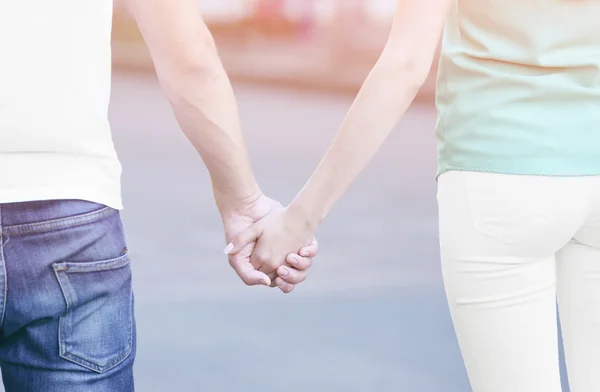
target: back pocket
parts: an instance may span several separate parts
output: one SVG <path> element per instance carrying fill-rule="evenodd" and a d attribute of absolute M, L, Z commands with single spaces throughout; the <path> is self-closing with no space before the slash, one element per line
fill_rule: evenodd
<path fill-rule="evenodd" d="M 115 259 L 95 262 L 64 262 L 52 264 L 66 302 L 66 312 L 59 319 L 59 348 L 61 357 L 98 373 L 102 373 L 116 366 L 131 354 L 133 345 L 133 297 L 131 279 L 130 255 L 126 254 Z"/>
<path fill-rule="evenodd" d="M 471 172 L 465 172 L 464 176 L 471 212 L 474 229 L 478 232 L 501 242 L 512 245 L 540 235 L 543 230 L 551 223 L 553 216 L 552 194 L 545 177 Z"/>

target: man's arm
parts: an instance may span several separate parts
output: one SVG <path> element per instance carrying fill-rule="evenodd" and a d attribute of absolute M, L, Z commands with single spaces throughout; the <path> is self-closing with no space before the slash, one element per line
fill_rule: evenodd
<path fill-rule="evenodd" d="M 126 6 L 136 21 L 152 57 L 160 83 L 170 102 L 179 125 L 201 156 L 209 171 L 217 204 L 222 214 L 239 205 L 245 206 L 261 195 L 253 174 L 241 130 L 237 107 L 231 84 L 218 56 L 214 41 L 201 16 L 198 0 L 124 0 Z"/>
<path fill-rule="evenodd" d="M 255 180 L 241 131 L 236 102 L 230 82 L 220 61 L 214 41 L 202 18 L 197 0 L 123 0 L 124 4 L 136 21 L 152 57 L 161 86 L 166 93 L 178 122 L 184 132 L 201 156 L 210 173 L 216 202 L 221 214 L 227 241 L 281 205 L 262 194 Z M 246 285 L 271 284 L 271 277 L 254 269 L 250 262 L 250 255 L 255 247 L 247 246 L 243 251 L 229 257 L 229 263 Z M 280 286 L 283 292 L 293 291 L 294 285 L 304 280 L 312 257 L 318 253 L 318 245 L 314 242 L 302 249 L 303 258 L 296 255 L 288 256 L 300 261 L 290 269 L 290 274 Z"/>

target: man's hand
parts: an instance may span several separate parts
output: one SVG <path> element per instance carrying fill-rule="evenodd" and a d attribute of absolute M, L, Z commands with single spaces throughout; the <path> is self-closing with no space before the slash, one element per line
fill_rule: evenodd
<path fill-rule="evenodd" d="M 260 219 L 272 210 L 282 207 L 277 203 L 261 195 L 256 183 L 242 134 L 235 97 L 228 77 L 219 58 L 214 40 L 201 15 L 198 0 L 124 0 L 124 4 L 135 19 L 153 60 L 160 83 L 170 102 L 178 122 L 187 137 L 200 154 L 210 174 L 216 201 L 222 216 L 228 240 Z M 247 285 L 271 284 L 276 275 L 269 276 L 259 271 L 255 271 L 249 261 L 254 246 L 249 244 L 242 252 L 229 258 L 230 263 Z M 304 278 L 312 256 L 316 255 L 316 245 L 306 260 L 301 258 L 295 269 L 290 269 L 287 277 L 277 280 L 282 291 L 289 291 Z"/>
<path fill-rule="evenodd" d="M 294 256 L 289 253 L 298 252 L 300 256 L 311 257 L 309 252 L 312 247 L 300 248 L 305 244 L 309 242 L 314 235 L 314 230 L 298 213 L 287 208 L 278 207 L 272 210 L 268 215 L 235 236 L 228 247 L 230 257 L 250 257 L 249 263 L 255 274 L 260 274 L 262 279 L 267 275 L 276 273 L 280 276 L 276 279 L 276 283 L 289 282 L 290 277 L 301 279 L 305 278 L 302 271 L 295 271 L 284 265 Z M 284 287 L 278 286 L 284 291 Z"/>
<path fill-rule="evenodd" d="M 307 276 L 307 269 L 312 265 L 312 258 L 318 254 L 318 245 L 315 239 L 307 246 L 309 239 L 294 250 L 302 255 L 292 253 L 283 257 L 276 267 L 280 267 L 278 278 L 275 269 L 268 271 L 260 271 L 250 262 L 256 245 L 253 241 L 246 241 L 243 246 L 237 247 L 234 253 L 230 244 L 224 251 L 229 254 L 229 263 L 246 285 L 262 285 L 271 286 L 276 285 L 281 291 L 288 293 L 292 291 L 296 285 L 305 280 Z M 260 194 L 252 200 L 247 201 L 241 206 L 229 209 L 222 209 L 223 222 L 228 243 L 237 242 L 236 236 L 240 234 L 273 211 L 282 209 L 281 204 Z"/>

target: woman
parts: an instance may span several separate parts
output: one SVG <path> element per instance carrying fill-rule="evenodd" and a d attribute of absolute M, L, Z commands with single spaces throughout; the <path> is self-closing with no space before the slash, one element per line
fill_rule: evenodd
<path fill-rule="evenodd" d="M 442 270 L 452 317 L 473 390 L 477 392 L 560 392 L 556 307 L 558 298 L 571 392 L 600 391 L 600 199 L 600 11 L 600 1 L 536 0 L 398 0 L 398 9 L 385 50 L 363 86 L 334 141 L 319 167 L 289 207 L 272 213 L 236 239 L 234 252 L 247 242 L 257 241 L 253 265 L 267 274 L 283 262 L 283 257 L 306 243 L 337 200 L 373 156 L 410 103 L 428 74 L 444 21 L 445 25 L 437 89 L 438 192 Z M 296 277 L 279 275 L 275 282 L 283 289 Z"/>

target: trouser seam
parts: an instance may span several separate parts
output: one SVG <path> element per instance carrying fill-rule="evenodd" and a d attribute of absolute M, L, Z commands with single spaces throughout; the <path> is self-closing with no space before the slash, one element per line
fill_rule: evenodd
<path fill-rule="evenodd" d="M 3 233 L 2 220 L 2 206 L 0 203 L 0 262 L 2 270 L 3 283 L 3 287 L 0 287 L 0 290 L 3 290 L 3 295 L 1 307 L 0 322 L 0 328 L 3 326 L 4 322 L 6 308 L 8 287 L 7 280 L 7 275 L 6 262 L 4 252 L 4 246 L 8 241 L 8 237 Z M 6 242 L 4 241 L 6 237 Z"/>

